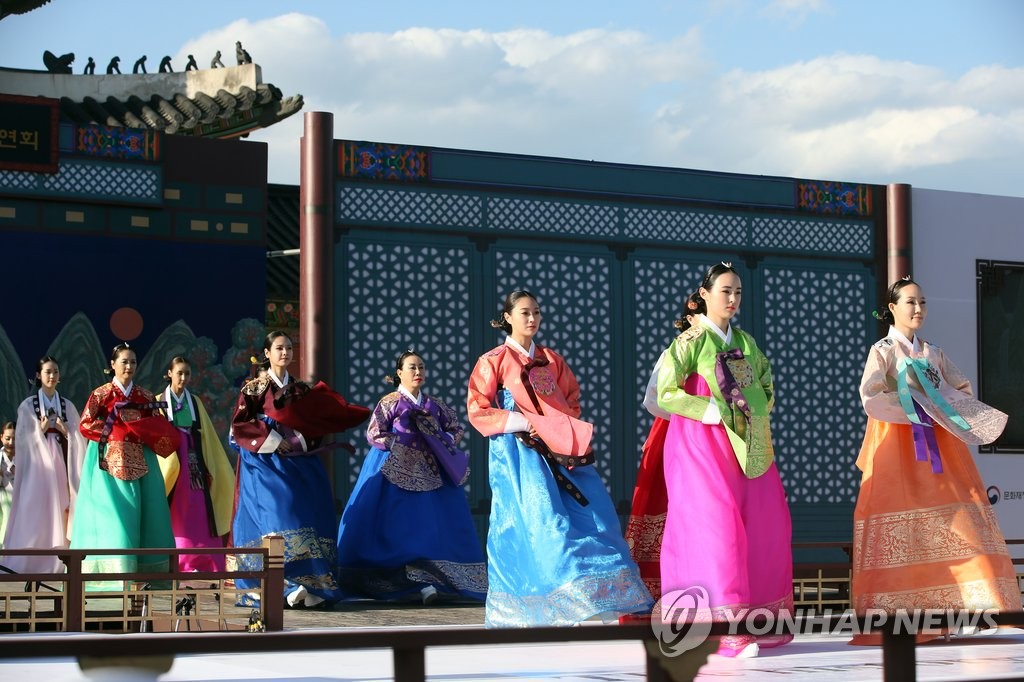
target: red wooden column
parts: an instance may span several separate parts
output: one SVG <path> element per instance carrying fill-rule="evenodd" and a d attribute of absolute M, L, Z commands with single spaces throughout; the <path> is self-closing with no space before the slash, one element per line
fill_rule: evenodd
<path fill-rule="evenodd" d="M 334 183 L 333 162 L 333 114 L 326 112 L 305 112 L 304 117 L 304 133 L 301 139 L 300 169 L 300 204 L 299 329 L 301 342 L 299 371 L 302 380 L 316 379 L 334 383 L 333 368 L 333 238 L 334 216 L 333 187 Z"/>
<path fill-rule="evenodd" d="M 333 268 L 334 186 L 333 114 L 326 112 L 306 112 L 304 116 L 304 133 L 300 143 L 300 204 L 299 333 L 300 339 L 299 376 L 304 380 L 322 380 L 334 384 L 333 357 L 333 295 L 334 285 Z M 321 457 L 333 492 L 334 488 L 334 462 L 332 456 L 322 452 Z"/>
<path fill-rule="evenodd" d="M 907 184 L 888 184 L 887 189 L 887 278 L 885 288 L 905 276 L 912 275 L 911 224 L 911 186 Z"/>

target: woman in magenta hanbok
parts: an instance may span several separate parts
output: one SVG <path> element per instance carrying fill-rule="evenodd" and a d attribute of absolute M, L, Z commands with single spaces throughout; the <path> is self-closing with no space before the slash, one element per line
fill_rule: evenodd
<path fill-rule="evenodd" d="M 169 498 L 172 528 L 177 547 L 225 547 L 225 536 L 230 532 L 234 484 L 234 472 L 202 402 L 187 389 L 191 376 L 191 365 L 184 357 L 176 356 L 170 362 L 165 375 L 168 385 L 161 397 L 167 406 L 164 410 L 166 417 L 179 431 L 180 437 L 176 454 L 159 460 Z M 221 554 L 183 554 L 178 557 L 181 571 L 224 571 L 226 558 Z"/>
<path fill-rule="evenodd" d="M 679 335 L 668 348 L 657 378 L 657 405 L 671 414 L 664 446 L 664 474 L 668 503 L 660 560 L 662 597 L 669 600 L 672 592 L 697 588 L 707 591 L 706 614 L 718 621 L 742 613 L 746 609 L 766 609 L 774 613 L 792 608 L 791 521 L 782 485 L 775 463 L 768 416 L 775 401 L 770 364 L 749 334 L 730 325 L 741 301 L 741 279 L 729 263 L 711 266 L 699 288 L 700 304 L 683 312 L 695 316 L 693 326 Z M 792 635 L 756 637 L 741 635 L 722 637 L 719 653 L 728 656 L 756 657 L 759 647 L 777 646 L 792 639 Z"/>

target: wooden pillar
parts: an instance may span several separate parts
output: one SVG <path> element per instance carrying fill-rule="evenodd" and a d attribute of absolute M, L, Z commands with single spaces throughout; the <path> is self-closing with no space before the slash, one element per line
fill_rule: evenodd
<path fill-rule="evenodd" d="M 882 632 L 883 678 L 884 682 L 914 682 L 916 678 L 916 636 L 912 633 L 902 632 L 897 634 L 888 628 Z"/>
<path fill-rule="evenodd" d="M 302 380 L 318 379 L 333 383 L 333 238 L 334 216 L 333 187 L 333 114 L 325 112 L 306 112 L 304 116 L 304 134 L 301 140 L 300 169 L 300 241 L 299 290 L 301 355 L 299 359 Z"/>
<path fill-rule="evenodd" d="M 911 223 L 911 186 L 907 184 L 888 184 L 886 193 L 887 203 L 887 276 L 886 287 L 905 276 L 912 275 Z"/>
<path fill-rule="evenodd" d="M 333 114 L 326 112 L 306 112 L 304 116 L 304 132 L 300 146 L 300 199 L 299 332 L 300 340 L 299 375 L 305 381 L 321 380 L 334 384 L 333 357 L 333 307 L 334 197 Z M 332 489 L 334 490 L 334 460 L 327 454 L 320 454 Z"/>
<path fill-rule="evenodd" d="M 266 578 L 264 582 L 261 597 L 262 616 L 266 631 L 283 631 L 284 587 L 285 580 L 284 573 L 284 538 L 276 535 L 263 537 L 262 547 L 268 549 L 268 554 L 264 567 Z"/>
<path fill-rule="evenodd" d="M 426 681 L 425 666 L 425 647 L 410 644 L 401 646 L 394 646 L 392 654 L 393 658 L 393 678 L 395 682 L 422 682 Z"/>
<path fill-rule="evenodd" d="M 64 631 L 69 632 L 85 632 L 84 621 L 85 611 L 84 588 L 82 565 L 83 555 L 79 553 L 59 554 L 66 567 L 66 591 L 64 596 L 65 610 L 65 618 Z"/>

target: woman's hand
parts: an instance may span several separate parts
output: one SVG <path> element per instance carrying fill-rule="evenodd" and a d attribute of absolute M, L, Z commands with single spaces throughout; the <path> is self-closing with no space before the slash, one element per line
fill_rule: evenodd
<path fill-rule="evenodd" d="M 64 421 L 60 417 L 56 417 L 54 422 L 54 426 L 64 437 L 68 437 L 68 429 Z"/>

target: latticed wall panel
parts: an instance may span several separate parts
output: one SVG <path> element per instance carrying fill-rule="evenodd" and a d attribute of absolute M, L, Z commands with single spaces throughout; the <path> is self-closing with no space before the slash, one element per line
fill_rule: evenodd
<path fill-rule="evenodd" d="M 60 161 L 58 173 L 52 175 L 18 171 L 0 170 L 0 190 L 42 196 L 50 195 L 64 199 L 76 197 L 86 197 L 96 200 L 123 201 L 154 203 L 161 202 L 162 172 L 159 166 L 124 163 L 74 161 L 65 159 Z"/>
<path fill-rule="evenodd" d="M 623 243 L 670 243 L 697 248 L 758 251 L 765 253 L 799 253 L 809 255 L 847 256 L 862 259 L 873 258 L 873 224 L 870 220 L 763 214 L 723 210 L 701 210 L 678 206 L 669 208 L 639 205 L 625 202 L 572 200 L 543 197 L 517 197 L 459 190 L 432 190 L 340 183 L 337 195 L 337 216 L 342 223 L 368 225 L 406 226 L 422 230 L 458 230 L 476 233 L 490 232 L 584 238 L 593 241 L 607 240 Z"/>
<path fill-rule="evenodd" d="M 595 423 L 593 443 L 596 459 L 595 465 L 607 484 L 615 480 L 613 459 L 621 456 L 613 451 L 610 431 L 616 423 L 613 405 L 616 401 L 611 366 L 614 344 L 611 275 L 611 256 L 507 249 L 499 245 L 495 252 L 497 287 L 494 300 L 503 301 L 508 292 L 517 289 L 527 289 L 538 297 L 544 319 L 535 341 L 550 347 L 564 357 L 580 383 L 582 419 Z"/>
<path fill-rule="evenodd" d="M 479 322 L 471 317 L 470 246 L 464 239 L 457 243 L 438 239 L 390 241 L 369 240 L 352 237 L 342 243 L 345 301 L 339 308 L 345 313 L 337 317 L 338 327 L 335 332 L 337 359 L 336 366 L 346 368 L 348 379 L 348 398 L 356 403 L 374 407 L 381 396 L 395 389 L 383 381 L 386 375 L 393 372 L 397 356 L 411 346 L 423 355 L 427 370 L 426 392 L 441 399 L 456 410 L 464 427 L 470 428 L 465 414 L 466 380 L 475 360 L 470 341 L 470 325 Z M 349 457 L 349 466 L 336 477 L 339 497 L 344 500 L 354 483 L 368 446 L 365 441 L 365 425 L 350 434 L 357 455 Z M 468 446 L 468 435 L 462 446 Z"/>
<path fill-rule="evenodd" d="M 694 244 L 743 244 L 748 241 L 747 230 L 748 216 L 743 214 L 673 209 L 639 208 L 629 208 L 624 211 L 624 233 L 627 238 L 661 241 L 687 242 Z"/>
<path fill-rule="evenodd" d="M 487 203 L 487 225 L 497 230 L 557 233 L 563 234 L 569 232 L 589 236 L 618 236 L 618 212 L 613 206 L 543 199 L 512 199 L 501 197 L 491 197 Z"/>
<path fill-rule="evenodd" d="M 790 502 L 811 503 L 855 503 L 860 477 L 854 463 L 863 437 L 866 419 L 859 398 L 859 384 L 871 337 L 870 310 L 875 286 L 866 269 L 829 269 L 801 264 L 786 264 L 767 262 L 763 265 L 765 338 L 758 340 L 772 364 L 776 395 L 772 426 L 777 459 Z"/>
<path fill-rule="evenodd" d="M 632 435 L 636 446 L 633 453 L 638 467 L 642 445 L 647 437 L 653 418 L 642 405 L 645 390 L 656 361 L 679 332 L 672 324 L 682 313 L 682 303 L 686 296 L 698 287 L 707 266 L 701 263 L 650 256 L 637 256 L 632 259 L 632 282 L 635 308 L 635 338 L 626 341 L 633 344 L 635 361 L 633 368 L 631 406 L 635 413 L 636 432 Z"/>
<path fill-rule="evenodd" d="M 752 228 L 751 247 L 782 251 L 791 253 L 800 252 L 815 254 L 848 254 L 870 259 L 873 252 L 873 224 L 864 220 L 851 220 L 845 221 L 824 219 L 792 218 L 780 216 L 758 216 L 751 219 Z"/>
<path fill-rule="evenodd" d="M 346 222 L 409 225 L 420 229 L 431 228 L 476 227 L 482 224 L 483 197 L 453 192 L 413 191 L 397 188 L 379 188 L 371 186 L 342 186 L 338 194 L 337 213 L 339 219 Z"/>
<path fill-rule="evenodd" d="M 348 367 L 351 399 L 373 405 L 386 388 L 378 382 L 400 349 L 412 342 L 425 349 L 430 375 L 427 389 L 453 405 L 464 420 L 465 381 L 477 355 L 502 340 L 486 326 L 509 290 L 526 287 L 538 295 L 545 318 L 538 340 L 564 355 L 581 383 L 583 418 L 594 421 L 598 467 L 617 502 L 629 504 L 641 447 L 652 420 L 640 403 L 655 360 L 676 334 L 670 322 L 680 314 L 683 298 L 698 285 L 708 264 L 731 258 L 743 278 L 744 298 L 738 323 L 753 334 L 773 364 L 778 400 L 772 421 L 779 466 L 792 505 L 850 505 L 856 497 L 859 475 L 853 465 L 863 432 L 864 419 L 857 392 L 864 354 L 876 331 L 864 314 L 873 298 L 874 225 L 870 220 L 709 209 L 541 196 L 338 183 L 338 221 L 350 230 L 339 249 L 339 269 L 345 272 L 337 367 Z M 482 466 L 477 466 L 470 504 L 488 497 Z M 360 452 L 338 493 L 344 500 L 367 446 L 359 440 Z M 425 306 L 444 312 L 429 323 L 412 309 Z M 475 438 L 474 460 L 483 464 L 484 440 Z"/>

